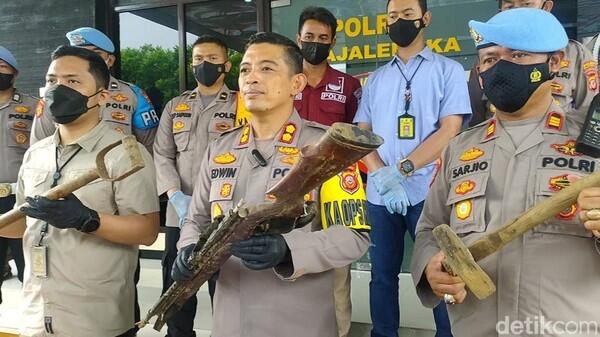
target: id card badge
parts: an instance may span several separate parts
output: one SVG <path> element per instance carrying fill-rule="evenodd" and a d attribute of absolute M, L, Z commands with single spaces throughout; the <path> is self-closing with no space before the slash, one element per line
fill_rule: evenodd
<path fill-rule="evenodd" d="M 31 252 L 31 270 L 34 277 L 41 278 L 48 278 L 47 267 L 47 246 L 33 246 Z"/>
<path fill-rule="evenodd" d="M 415 117 L 407 113 L 406 113 L 398 117 L 398 139 L 415 139 Z"/>

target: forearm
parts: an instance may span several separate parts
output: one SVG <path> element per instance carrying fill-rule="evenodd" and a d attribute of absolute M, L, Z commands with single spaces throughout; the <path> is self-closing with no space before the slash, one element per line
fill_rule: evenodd
<path fill-rule="evenodd" d="M 0 229 L 0 237 L 9 238 L 22 238 L 26 228 L 26 218 L 24 217 Z"/>
<path fill-rule="evenodd" d="M 370 172 L 374 172 L 378 169 L 382 167 L 386 166 L 376 150 L 370 153 L 364 157 L 362 158 L 362 162 L 366 165 L 369 171 Z M 358 123 L 358 127 L 372 131 L 372 128 L 370 124 L 366 123 Z"/>
<path fill-rule="evenodd" d="M 451 139 L 459 133 L 462 121 L 462 117 L 459 116 L 461 120 L 454 120 L 450 123 L 441 127 L 437 131 L 432 134 L 411 153 L 407 158 L 412 161 L 416 171 L 417 170 L 427 165 L 440 158 L 442 151 L 447 145 Z"/>
<path fill-rule="evenodd" d="M 113 243 L 128 245 L 151 245 L 157 238 L 159 230 L 159 212 L 140 215 L 129 215 L 125 216 L 104 214 L 99 214 L 100 220 L 100 226 L 93 234 Z"/>

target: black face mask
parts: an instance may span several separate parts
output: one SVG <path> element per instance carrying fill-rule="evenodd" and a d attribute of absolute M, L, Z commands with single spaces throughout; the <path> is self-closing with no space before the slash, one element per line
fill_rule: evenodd
<path fill-rule="evenodd" d="M 6 90 L 12 87 L 13 83 L 14 75 L 12 74 L 8 74 L 0 73 L 0 91 Z"/>
<path fill-rule="evenodd" d="M 200 83 L 205 86 L 209 87 L 213 85 L 217 80 L 222 73 L 226 73 L 225 68 L 225 64 L 216 64 L 205 61 L 203 63 L 193 66 L 193 70 L 195 79 Z"/>
<path fill-rule="evenodd" d="M 45 92 L 44 99 L 54 121 L 59 124 L 67 124 L 72 122 L 92 108 L 100 105 L 97 105 L 87 108 L 88 99 L 98 94 L 101 90 L 90 96 L 86 96 L 71 88 L 63 85 L 58 85 L 49 89 Z"/>
<path fill-rule="evenodd" d="M 482 81 L 483 91 L 494 106 L 503 112 L 512 113 L 522 108 L 527 102 L 532 94 L 540 85 L 553 77 L 550 72 L 548 63 L 543 63 L 528 65 L 521 65 L 504 60 L 500 60 L 491 68 L 480 74 Z"/>
<path fill-rule="evenodd" d="M 320 64 L 327 59 L 332 44 L 327 44 L 315 42 L 307 42 L 301 41 L 302 49 L 301 47 L 302 54 L 305 60 L 311 64 L 316 65 Z"/>
<path fill-rule="evenodd" d="M 407 20 L 399 18 L 396 22 L 388 26 L 388 34 L 391 40 L 399 46 L 402 47 L 407 47 L 414 41 L 420 30 L 426 27 L 422 18 L 414 20 Z M 415 27 L 415 22 L 419 22 L 419 28 Z"/>

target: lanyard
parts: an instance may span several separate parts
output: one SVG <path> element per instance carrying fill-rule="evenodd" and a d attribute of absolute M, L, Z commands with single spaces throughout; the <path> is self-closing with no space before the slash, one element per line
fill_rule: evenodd
<path fill-rule="evenodd" d="M 80 152 L 82 148 L 80 147 L 61 165 L 59 167 L 59 160 L 58 147 L 56 147 L 55 152 L 55 160 L 56 170 L 52 177 L 53 177 L 53 182 L 50 188 L 57 187 L 58 183 L 62 176 L 61 172 L 66 165 Z M 43 239 L 48 231 L 48 224 L 49 223 L 45 222 L 41 230 L 40 235 L 40 239 L 38 245 L 39 247 L 41 244 Z"/>
<path fill-rule="evenodd" d="M 405 110 L 404 108 L 405 115 L 408 114 L 408 111 L 410 107 L 410 104 L 412 100 L 412 96 L 411 85 L 412 81 L 422 64 L 424 60 L 422 57 L 416 69 L 413 73 L 409 80 L 403 72 L 399 64 L 397 62 L 396 64 L 401 74 L 406 81 L 405 92 L 404 91 L 405 103 Z M 398 62 L 400 62 L 399 59 Z"/>

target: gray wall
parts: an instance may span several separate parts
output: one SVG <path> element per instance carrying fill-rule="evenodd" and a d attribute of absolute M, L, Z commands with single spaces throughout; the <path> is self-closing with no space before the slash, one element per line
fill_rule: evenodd
<path fill-rule="evenodd" d="M 580 38 L 594 35 L 600 32 L 600 0 L 578 0 L 578 18 L 577 22 L 578 28 L 578 37 Z"/>
<path fill-rule="evenodd" d="M 58 45 L 66 43 L 65 32 L 83 26 L 94 26 L 95 0 L 51 0 L 47 1 L 33 0 L 1 0 L 0 5 L 0 44 L 11 50 L 20 66 L 21 71 L 17 80 L 17 87 L 22 91 L 37 96 L 39 87 L 44 85 L 44 79 L 50 60 L 50 54 Z"/>

